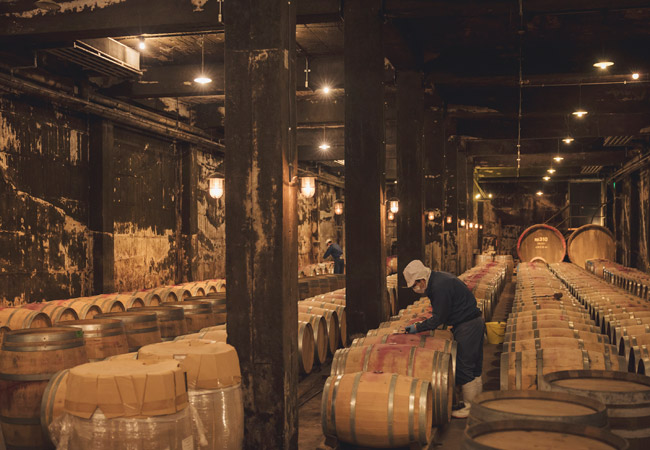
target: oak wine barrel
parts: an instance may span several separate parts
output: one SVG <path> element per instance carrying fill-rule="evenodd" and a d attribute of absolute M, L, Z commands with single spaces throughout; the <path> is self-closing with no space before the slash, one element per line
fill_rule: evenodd
<path fill-rule="evenodd" d="M 49 431 L 49 426 L 56 418 L 64 413 L 64 408 L 65 394 L 67 390 L 67 376 L 70 369 L 64 369 L 55 373 L 49 381 L 44 391 L 41 402 L 40 417 L 42 432 L 45 437 L 52 441 Z"/>
<path fill-rule="evenodd" d="M 505 335 L 504 346 L 513 341 L 557 337 L 580 339 L 584 341 L 610 343 L 609 337 L 597 332 L 593 332 L 573 330 L 568 328 L 537 328 L 539 329 L 523 330 L 519 330 Z"/>
<path fill-rule="evenodd" d="M 549 264 L 561 262 L 564 258 L 566 253 L 566 242 L 561 232 L 554 227 L 544 224 L 537 224 L 528 228 L 521 234 L 517 243 L 517 253 L 521 262 L 532 262 L 533 260 L 540 259 Z"/>
<path fill-rule="evenodd" d="M 569 423 L 559 423 L 537 420 L 505 420 L 501 421 L 480 423 L 469 427 L 465 430 L 463 443 L 461 449 L 466 450 L 485 450 L 489 449 L 518 450 L 529 448 L 551 448 L 555 450 L 575 450 L 579 449 L 600 450 L 628 450 L 627 442 L 618 436 L 604 429 L 588 426 L 580 426 Z"/>
<path fill-rule="evenodd" d="M 611 431 L 615 434 L 626 439 L 630 445 L 629 449 L 647 449 L 650 445 L 650 378 L 642 375 L 620 372 L 596 370 L 569 370 L 552 373 L 545 375 L 544 389 L 553 391 L 585 396 L 599 401 L 606 405 Z"/>
<path fill-rule="evenodd" d="M 321 417 L 323 434 L 351 444 L 370 447 L 400 447 L 415 443 L 426 445 L 431 439 L 432 426 L 433 394 L 429 381 L 396 374 L 358 372 L 358 373 L 330 376 L 325 383 L 321 405 Z"/>
<path fill-rule="evenodd" d="M 213 312 L 212 305 L 207 301 L 185 300 L 174 305 L 175 306 L 183 308 L 188 332 L 197 332 L 206 327 L 217 325 L 215 314 Z"/>
<path fill-rule="evenodd" d="M 139 308 L 135 308 L 129 309 L 129 312 L 150 312 L 156 314 L 161 335 L 162 341 L 169 341 L 173 340 L 177 337 L 188 333 L 187 325 L 183 308 L 176 306 L 164 306 L 154 306 Z"/>
<path fill-rule="evenodd" d="M 61 304 L 57 300 L 52 302 L 31 303 L 23 305 L 22 308 L 29 309 L 35 311 L 39 311 L 49 316 L 53 325 L 55 325 L 61 321 L 78 320 L 78 313 L 73 309 Z"/>
<path fill-rule="evenodd" d="M 77 312 L 78 318 L 81 320 L 94 318 L 97 314 L 101 314 L 102 312 L 101 308 L 97 305 L 95 305 L 88 301 L 88 298 L 79 298 L 77 299 L 71 299 L 65 301 L 65 305 L 73 309 Z"/>
<path fill-rule="evenodd" d="M 553 348 L 568 348 L 584 350 L 604 353 L 615 354 L 619 353 L 617 347 L 605 342 L 586 341 L 569 337 L 550 337 L 546 338 L 542 338 L 526 340 L 511 341 L 503 344 L 503 352 L 509 352 L 526 351 Z"/>
<path fill-rule="evenodd" d="M 16 330 L 34 328 L 52 327 L 52 323 L 50 317 L 46 314 L 39 311 L 33 311 L 28 309 L 18 308 L 0 308 L 0 326 L 5 327 L 10 330 Z"/>
<path fill-rule="evenodd" d="M 615 353 L 607 352 L 603 353 L 578 349 L 562 348 L 546 348 L 538 350 L 520 351 L 501 354 L 500 379 L 501 390 L 515 389 L 532 390 L 540 388 L 539 383 L 543 383 L 543 375 L 553 372 L 565 370 L 585 370 L 602 369 L 616 371 L 627 371 L 627 363 L 624 357 Z"/>
<path fill-rule="evenodd" d="M 108 357 L 129 352 L 129 348 L 123 324 L 120 320 L 114 319 L 95 319 L 61 322 L 59 326 L 73 327 L 83 330 L 83 337 L 89 362 L 102 360 Z"/>
<path fill-rule="evenodd" d="M 221 324 L 225 324 L 227 320 L 227 314 L 226 297 L 225 293 L 218 293 L 204 296 L 191 297 L 190 300 L 195 301 L 204 301 L 210 303 L 214 314 L 215 323 L 219 325 Z"/>
<path fill-rule="evenodd" d="M 58 371 L 88 362 L 81 331 L 75 328 L 57 327 L 49 328 L 19 330 L 6 333 L 0 351 L 0 422 L 6 445 L 9 450 L 19 448 L 42 448 L 47 446 L 48 438 L 42 433 L 40 412 L 43 393 L 51 377 Z"/>
<path fill-rule="evenodd" d="M 450 420 L 455 380 L 453 371 L 453 367 L 450 354 L 424 348 L 405 345 L 381 344 L 374 344 L 367 346 L 342 349 L 337 351 L 333 359 L 331 369 L 331 375 L 340 375 L 345 373 L 362 372 L 376 372 L 393 373 L 410 376 L 430 381 L 434 390 L 433 419 L 433 425 L 441 425 L 446 423 Z"/>
<path fill-rule="evenodd" d="M 314 334 L 314 338 L 316 354 L 316 357 L 320 364 L 324 363 L 327 359 L 329 347 L 329 342 L 326 322 L 323 316 L 312 315 L 305 313 L 299 313 L 298 315 L 299 321 L 310 323 Z"/>
<path fill-rule="evenodd" d="M 299 368 L 302 373 L 309 374 L 312 370 L 314 362 L 314 336 L 312 328 L 310 324 L 306 322 L 299 322 L 298 327 L 298 346 Z"/>
<path fill-rule="evenodd" d="M 299 305 L 298 308 L 299 314 L 305 314 L 314 315 L 318 317 L 322 317 L 325 319 L 328 338 L 328 343 L 329 352 L 333 355 L 336 350 L 339 346 L 340 336 L 340 331 L 338 321 L 338 316 L 336 311 Z"/>
<path fill-rule="evenodd" d="M 142 346 L 162 341 L 156 314 L 152 312 L 120 312 L 101 314 L 94 317 L 98 319 L 102 318 L 117 319 L 123 323 L 129 348 L 128 352 L 135 352 Z"/>
<path fill-rule="evenodd" d="M 607 228 L 597 225 L 591 224 L 587 224 L 576 229 L 569 237 L 566 244 L 568 256 L 571 262 L 582 268 L 586 268 L 586 261 L 592 259 L 604 259 L 613 261 L 615 258 L 615 243 L 613 235 Z"/>

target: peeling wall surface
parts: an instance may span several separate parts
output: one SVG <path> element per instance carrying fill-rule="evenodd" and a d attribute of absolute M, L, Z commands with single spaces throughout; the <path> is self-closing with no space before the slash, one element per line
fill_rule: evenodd
<path fill-rule="evenodd" d="M 115 288 L 119 291 L 126 291 L 152 287 L 165 284 L 172 284 L 176 281 L 178 244 L 176 238 L 179 192 L 178 157 L 174 144 L 116 127 L 114 143 L 114 169 L 115 173 L 113 205 L 114 215 Z"/>
<path fill-rule="evenodd" d="M 196 194 L 196 199 L 198 210 L 198 231 L 196 237 L 192 236 L 195 257 L 192 263 L 196 266 L 195 279 L 200 280 L 214 278 L 225 278 L 225 203 L 224 198 L 218 199 L 211 198 L 209 194 L 209 184 L 208 177 L 218 171 L 223 175 L 223 158 L 199 151 L 198 156 L 198 184 Z"/>
<path fill-rule="evenodd" d="M 342 189 L 317 181 L 315 195 L 311 198 L 306 198 L 299 194 L 298 199 L 298 265 L 299 269 L 305 266 L 319 262 L 326 250 L 326 241 L 330 238 L 339 243 L 343 249 L 345 258 L 344 219 L 344 215 L 338 216 L 334 214 L 333 205 L 336 199 L 344 200 Z"/>
<path fill-rule="evenodd" d="M 613 208 L 615 212 L 613 232 L 616 238 L 617 258 L 618 263 L 636 268 L 650 273 L 650 168 L 646 167 L 627 176 L 616 183 L 614 202 Z"/>
<path fill-rule="evenodd" d="M 650 273 L 650 168 L 647 167 L 640 172 L 639 183 L 640 210 L 639 219 L 639 243 L 638 247 L 639 255 L 637 262 L 637 268 Z"/>
<path fill-rule="evenodd" d="M 89 294 L 92 289 L 92 237 L 87 226 L 88 218 L 88 157 L 89 151 L 88 124 L 85 116 L 62 111 L 48 103 L 36 102 L 30 103 L 10 97 L 0 98 L 0 224 L 0 302 L 5 305 L 48 299 L 57 299 Z"/>

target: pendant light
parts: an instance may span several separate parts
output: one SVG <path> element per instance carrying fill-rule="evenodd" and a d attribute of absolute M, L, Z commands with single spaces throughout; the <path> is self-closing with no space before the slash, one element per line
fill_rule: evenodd
<path fill-rule="evenodd" d="M 390 212 L 394 214 L 398 213 L 399 209 L 399 200 L 396 198 L 391 198 L 389 201 L 389 208 Z"/>
<path fill-rule="evenodd" d="M 301 194 L 306 198 L 311 198 L 314 196 L 316 188 L 315 183 L 315 177 L 308 176 L 306 177 L 301 177 Z"/>
<path fill-rule="evenodd" d="M 224 178 L 216 174 L 215 174 L 208 177 L 209 187 L 209 194 L 212 198 L 216 199 L 220 199 L 223 195 L 225 190 L 224 188 L 225 182 Z"/>
<path fill-rule="evenodd" d="M 342 200 L 338 200 L 338 198 L 334 203 L 333 205 L 334 209 L 334 213 L 337 215 L 341 215 L 343 214 L 343 210 L 344 204 Z"/>
<path fill-rule="evenodd" d="M 557 146 L 557 154 L 553 159 L 555 162 L 560 163 L 564 159 L 560 154 L 560 148 L 559 141 L 558 139 Z"/>
<path fill-rule="evenodd" d="M 194 83 L 195 82 L 202 85 L 207 84 L 212 82 L 212 79 L 205 73 L 204 62 L 204 37 L 200 37 L 201 51 L 201 71 L 199 75 L 194 79 Z"/>
<path fill-rule="evenodd" d="M 588 113 L 589 112 L 582 108 L 581 103 L 581 83 L 579 86 L 579 105 L 577 109 L 571 113 L 575 116 L 578 118 L 581 118 L 587 115 Z"/>

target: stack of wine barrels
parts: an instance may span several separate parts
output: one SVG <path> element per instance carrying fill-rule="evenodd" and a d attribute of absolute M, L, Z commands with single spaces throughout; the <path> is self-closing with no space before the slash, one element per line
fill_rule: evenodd
<path fill-rule="evenodd" d="M 506 281 L 509 282 L 513 279 L 512 278 L 514 267 L 514 260 L 512 255 L 495 255 L 494 260 L 496 262 L 501 263 L 506 265 Z"/>
<path fill-rule="evenodd" d="M 320 263 L 307 265 L 299 269 L 298 274 L 299 278 L 312 277 L 321 275 L 334 274 L 334 261 L 328 261 Z"/>
<path fill-rule="evenodd" d="M 650 274 L 638 270 L 633 268 L 626 267 L 606 259 L 593 259 L 586 262 L 586 268 L 591 272 L 601 277 L 607 281 L 633 294 L 646 300 L 650 300 Z"/>
<path fill-rule="evenodd" d="M 590 313 L 595 322 L 608 337 L 611 343 L 617 347 L 619 354 L 624 356 L 628 362 L 628 371 L 646 374 L 646 368 L 650 369 L 650 357 L 646 347 L 650 342 L 650 304 L 620 287 L 610 284 L 588 271 L 571 264 L 564 264 L 550 265 L 551 270 L 563 281 L 568 288 Z"/>
<path fill-rule="evenodd" d="M 339 274 L 327 274 L 325 275 L 318 275 L 299 279 L 298 284 L 300 301 L 318 295 L 319 295 L 328 293 L 337 290 L 345 288 L 345 275 Z"/>
<path fill-rule="evenodd" d="M 494 260 L 494 255 L 490 253 L 491 254 L 479 254 L 475 255 L 475 258 L 474 265 L 477 266 L 483 265 L 487 263 L 495 261 Z"/>
<path fill-rule="evenodd" d="M 370 330 L 365 337 L 355 339 L 349 348 L 339 349 L 334 356 L 330 375 L 324 386 L 321 412 L 323 433 L 342 442 L 371 447 L 399 447 L 411 444 L 425 445 L 429 443 L 431 426 L 441 426 L 450 421 L 455 379 L 456 344 L 450 331 L 444 330 L 414 334 L 404 334 L 404 326 L 431 317 L 431 306 L 428 299 L 421 299 L 380 325 L 378 329 Z M 328 300 L 336 304 L 336 296 Z"/>
<path fill-rule="evenodd" d="M 486 321 L 491 320 L 492 314 L 505 284 L 507 277 L 507 265 L 499 262 L 488 262 L 472 268 L 460 275 L 459 279 L 464 282 L 473 293 L 477 300 L 477 304 L 481 310 Z"/>
<path fill-rule="evenodd" d="M 582 304 L 573 296 L 560 279 L 555 276 L 544 263 L 521 263 L 518 268 L 517 284 L 512 311 L 507 322 L 501 359 L 501 389 L 535 390 L 539 388 L 545 374 L 562 370 L 583 370 L 600 369 L 616 371 L 627 371 L 627 365 L 624 357 L 619 356 L 617 347 L 610 344 L 608 339 L 601 331 Z"/>

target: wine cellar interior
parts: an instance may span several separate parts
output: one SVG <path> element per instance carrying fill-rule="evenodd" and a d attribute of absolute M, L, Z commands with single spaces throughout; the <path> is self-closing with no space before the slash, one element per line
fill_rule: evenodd
<path fill-rule="evenodd" d="M 460 449 L 650 449 L 650 0 L 0 0 L 0 450 L 51 449 L 65 450 Z"/>

